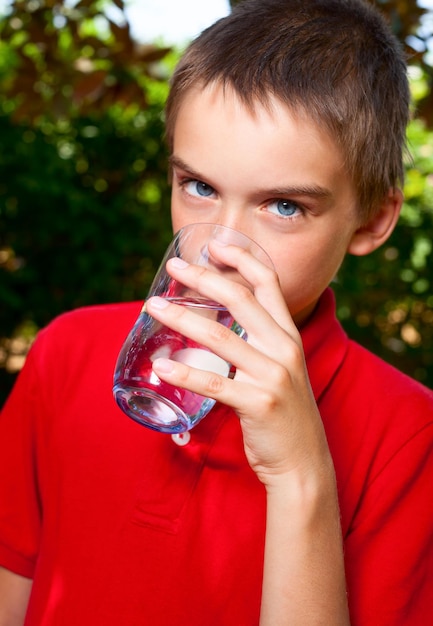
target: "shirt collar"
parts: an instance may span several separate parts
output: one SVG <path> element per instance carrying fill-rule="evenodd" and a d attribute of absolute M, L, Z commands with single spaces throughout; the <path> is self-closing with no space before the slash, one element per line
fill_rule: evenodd
<path fill-rule="evenodd" d="M 318 401 L 331 382 L 344 359 L 348 345 L 348 338 L 336 317 L 336 306 L 335 297 L 331 288 L 327 288 L 321 297 L 314 312 L 300 331 L 304 349 L 309 376 L 316 401 Z"/>

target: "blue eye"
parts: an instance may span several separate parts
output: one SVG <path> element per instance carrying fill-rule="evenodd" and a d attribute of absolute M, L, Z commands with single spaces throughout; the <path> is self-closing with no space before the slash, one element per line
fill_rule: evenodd
<path fill-rule="evenodd" d="M 189 194 L 194 196 L 207 197 L 212 196 L 214 189 L 209 185 L 203 182 L 196 180 L 191 180 L 189 181 L 185 181 L 184 186 Z"/>
<path fill-rule="evenodd" d="M 268 208 L 269 212 L 276 214 L 281 217 L 292 217 L 296 215 L 302 211 L 300 207 L 295 203 L 289 200 L 283 200 L 281 199 L 270 202 Z"/>

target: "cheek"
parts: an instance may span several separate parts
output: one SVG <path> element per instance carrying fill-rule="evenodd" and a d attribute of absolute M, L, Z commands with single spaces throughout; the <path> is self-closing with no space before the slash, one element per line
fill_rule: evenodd
<path fill-rule="evenodd" d="M 333 246 L 322 246 L 306 243 L 302 246 L 294 246 L 279 254 L 270 254 L 277 272 L 284 297 L 288 303 L 302 302 L 303 307 L 305 299 L 316 298 L 331 282 L 338 270 L 345 255 L 345 249 Z"/>
<path fill-rule="evenodd" d="M 175 190 L 172 190 L 171 197 L 171 217 L 173 232 L 176 232 L 186 224 L 186 220 L 182 217 L 183 213 L 181 208 L 181 204 L 176 196 Z"/>
<path fill-rule="evenodd" d="M 217 215 L 209 210 L 199 210 L 195 207 L 190 207 L 184 200 L 182 196 L 179 192 L 172 191 L 171 198 L 171 219 L 173 232 L 175 233 L 183 227 L 195 223 L 217 222 Z"/>

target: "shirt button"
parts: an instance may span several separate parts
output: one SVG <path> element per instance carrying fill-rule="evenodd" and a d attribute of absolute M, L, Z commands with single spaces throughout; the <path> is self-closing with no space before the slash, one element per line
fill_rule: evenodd
<path fill-rule="evenodd" d="M 189 442 L 191 438 L 191 435 L 189 431 L 185 431 L 187 432 L 171 434 L 171 437 L 175 444 L 182 447 L 182 446 L 186 446 Z"/>

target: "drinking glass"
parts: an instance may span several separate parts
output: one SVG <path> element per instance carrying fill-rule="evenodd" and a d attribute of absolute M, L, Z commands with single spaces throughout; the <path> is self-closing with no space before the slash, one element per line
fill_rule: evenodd
<path fill-rule="evenodd" d="M 181 362 L 193 367 L 227 376 L 233 374 L 231 364 L 212 352 L 204 346 L 165 326 L 148 315 L 144 306 L 120 351 L 115 369 L 113 393 L 118 406 L 132 419 L 154 430 L 169 433 L 182 433 L 194 427 L 214 406 L 215 400 L 162 381 L 152 370 L 152 361 L 161 357 Z M 221 274 L 238 283 L 248 285 L 235 268 L 226 266 L 212 258 L 208 246 L 212 240 L 219 240 L 227 245 L 234 245 L 249 251 L 253 256 L 269 267 L 273 267 L 270 258 L 260 246 L 245 235 L 233 229 L 219 225 L 200 223 L 186 226 L 177 233 L 168 248 L 153 281 L 147 297 L 159 296 L 191 309 L 197 314 L 217 321 L 230 329 L 240 337 L 247 339 L 245 330 L 236 322 L 230 312 L 219 303 L 208 299 L 174 279 L 166 272 L 166 262 L 173 257 L 180 257 L 189 263 L 205 267 L 209 270 Z"/>

